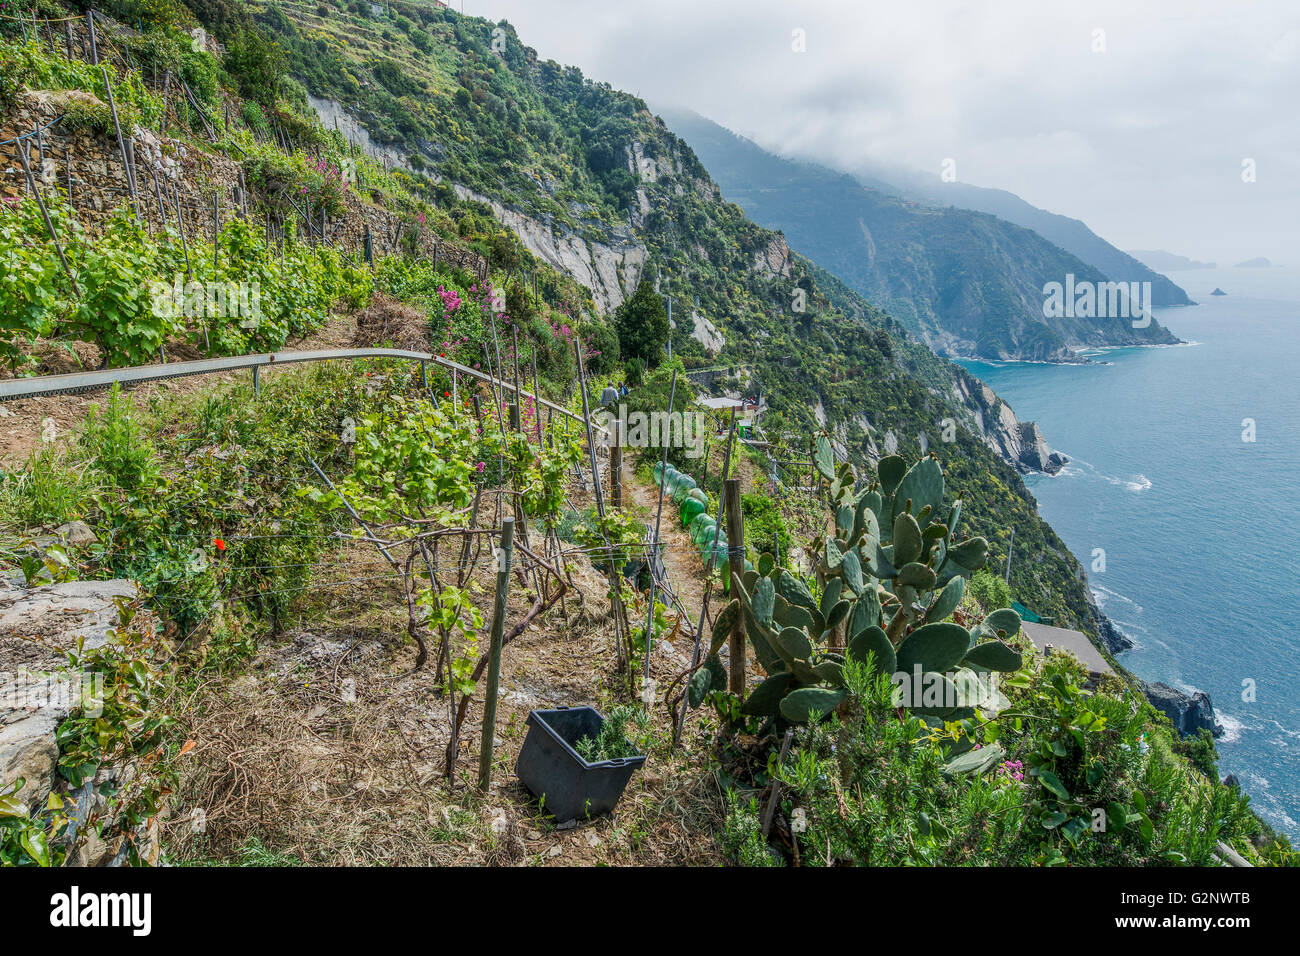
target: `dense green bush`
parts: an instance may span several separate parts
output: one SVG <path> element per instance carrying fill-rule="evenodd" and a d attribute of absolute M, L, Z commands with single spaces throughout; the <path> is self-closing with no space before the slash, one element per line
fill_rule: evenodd
<path fill-rule="evenodd" d="M 615 324 L 620 345 L 620 354 L 625 358 L 638 358 L 644 360 L 651 368 L 659 364 L 668 338 L 669 326 L 666 308 L 662 299 L 655 291 L 651 283 L 643 279 L 632 296 L 618 307 L 615 313 Z"/>
<path fill-rule="evenodd" d="M 184 334 L 218 354 L 243 353 L 251 346 L 278 350 L 291 335 L 307 333 L 322 325 L 337 299 L 356 309 L 367 305 L 372 287 L 371 273 L 329 247 L 311 247 L 289 240 L 282 260 L 270 256 L 261 230 L 238 218 L 222 227 L 218 265 L 214 268 L 210 245 L 195 241 L 188 249 L 174 230 L 152 235 L 124 208 L 111 218 L 101 236 L 90 238 L 76 223 L 61 199 L 52 194 L 46 201 L 78 285 L 74 289 L 46 235 L 33 199 L 0 208 L 0 263 L 6 266 L 0 289 L 0 358 L 19 365 L 31 340 L 39 336 L 70 334 L 98 344 L 105 364 L 139 364 L 153 360 L 170 337 Z"/>
<path fill-rule="evenodd" d="M 227 71 L 237 80 L 240 95 L 259 103 L 265 110 L 274 108 L 279 92 L 281 79 L 285 75 L 287 59 L 279 44 L 263 35 L 257 28 L 246 28 L 238 31 L 229 41 L 224 65 Z"/>
<path fill-rule="evenodd" d="M 1050 865 L 1062 863 L 1127 866 L 1164 865 L 1210 865 L 1220 839 L 1245 851 L 1259 826 L 1239 792 L 1193 773 L 1173 754 L 1167 732 L 1141 700 L 1086 693 L 1079 685 L 1085 676 L 1075 663 L 1054 657 L 1019 686 L 1007 685 L 1011 708 L 978 727 L 979 746 L 1004 748 L 990 768 L 974 773 L 948 770 L 954 739 L 948 727 L 910 715 L 898 718 L 889 676 L 867 677 L 867 669 L 850 658 L 845 669 L 851 700 L 833 719 L 796 729 L 795 747 L 779 774 L 785 785 L 782 811 L 804 865 Z M 761 864 L 761 841 L 753 835 L 753 809 L 732 798 L 723 845 L 743 863 Z"/>
<path fill-rule="evenodd" d="M 80 450 L 91 464 L 113 486 L 128 492 L 151 487 L 159 475 L 156 452 L 148 432 L 133 411 L 132 403 L 123 395 L 120 385 L 115 383 L 109 393 L 106 406 L 92 405 L 84 418 L 78 441 Z"/>
<path fill-rule="evenodd" d="M 796 730 L 796 747 L 779 774 L 786 787 L 783 811 L 788 819 L 798 820 L 805 828 L 797 835 L 802 865 L 959 865 L 1007 863 L 1006 847 L 1014 841 L 1025 816 L 1020 785 L 1007 774 L 949 779 L 944 775 L 945 747 L 922 719 L 909 713 L 899 720 L 892 702 L 893 688 L 887 674 L 870 679 L 867 668 L 850 659 L 845 671 L 853 698 L 846 717 Z"/>
<path fill-rule="evenodd" d="M 0 38 L 0 98 L 9 101 L 0 105 L 8 108 L 16 99 L 21 86 L 43 90 L 78 90 L 91 93 L 107 104 L 108 96 L 101 69 L 79 59 L 69 60 L 57 53 L 50 53 L 33 40 L 23 41 Z M 128 129 L 134 124 L 157 128 L 162 117 L 163 103 L 162 97 L 147 90 L 140 73 L 133 70 L 125 71 L 105 61 L 113 89 L 113 98 L 123 127 Z"/>
<path fill-rule="evenodd" d="M 1010 590 L 1004 579 L 986 568 L 978 571 L 973 575 L 969 585 L 969 591 L 986 611 L 1010 606 L 1012 600 Z"/>
<path fill-rule="evenodd" d="M 639 412 L 649 415 L 657 412 L 661 414 L 668 411 L 671 392 L 672 404 L 675 413 L 692 413 L 695 409 L 695 391 L 685 373 L 679 359 L 675 358 L 670 362 L 665 362 L 644 377 L 641 384 L 632 389 L 625 400 L 629 414 Z M 679 444 L 668 448 L 668 461 L 676 467 L 694 473 L 699 468 L 699 459 L 687 456 L 694 451 Z M 662 448 L 647 447 L 638 450 L 641 460 L 660 461 L 663 454 Z M 676 375 L 675 392 L 672 384 L 674 371 Z"/>
<path fill-rule="evenodd" d="M 776 502 L 764 494 L 742 494 L 742 510 L 744 517 L 746 545 L 757 553 L 779 554 L 783 562 L 788 561 L 791 554 L 792 540 Z"/>

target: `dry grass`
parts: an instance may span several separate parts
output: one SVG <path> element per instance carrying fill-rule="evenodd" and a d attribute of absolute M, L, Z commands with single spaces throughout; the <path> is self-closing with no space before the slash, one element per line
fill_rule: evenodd
<path fill-rule="evenodd" d="M 430 343 L 429 317 L 424 311 L 394 299 L 382 293 L 376 292 L 369 307 L 356 314 L 355 346 L 367 346 L 385 342 L 391 343 L 392 347 L 409 351 L 428 352 Z"/>
<path fill-rule="evenodd" d="M 263 646 L 242 676 L 206 679 L 178 704 L 192 749 L 177 760 L 182 778 L 166 833 L 168 851 L 178 863 L 236 859 L 250 844 L 318 865 L 612 865 L 717 864 L 723 859 L 712 837 L 721 827 L 723 806 L 719 788 L 701 758 L 711 748 L 712 720 L 693 711 L 681 751 L 670 753 L 671 721 L 663 705 L 654 708 L 647 765 L 633 780 L 613 815 L 560 832 L 513 775 L 529 709 L 587 703 L 603 709 L 627 699 L 627 678 L 615 672 L 616 651 L 605 580 L 583 557 L 576 557 L 572 577 L 581 594 L 569 593 L 567 623 L 557 607 L 524 631 L 504 651 L 493 784 L 485 796 L 468 784 L 477 771 L 482 690 L 462 730 L 456 780 L 446 780 L 444 752 L 452 730 L 448 706 L 431 664 L 413 673 L 414 650 L 405 634 L 405 608 L 397 579 L 348 583 L 309 592 L 294 614 L 300 626 Z M 382 574 L 386 567 L 374 552 L 357 544 L 329 574 L 332 579 L 360 579 Z M 679 639 L 677 648 L 664 643 L 652 663 L 661 688 L 684 667 L 690 648 Z M 535 596 L 512 579 L 508 624 L 521 620 Z M 487 621 L 491 616 L 490 569 L 485 565 L 470 587 Z M 191 823 L 196 808 L 204 815 L 201 833 Z"/>

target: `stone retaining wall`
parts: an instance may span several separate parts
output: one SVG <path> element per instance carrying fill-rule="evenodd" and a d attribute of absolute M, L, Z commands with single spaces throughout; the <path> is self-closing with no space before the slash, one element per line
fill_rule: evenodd
<path fill-rule="evenodd" d="M 177 224 L 177 210 L 187 241 L 212 240 L 214 219 L 224 225 L 234 216 L 258 217 L 265 197 L 250 189 L 245 197 L 241 163 L 230 158 L 208 153 L 139 126 L 124 132 L 128 149 L 135 157 L 139 213 L 152 231 Z M 0 146 L 0 202 L 31 194 L 17 150 L 24 147 L 43 196 L 57 191 L 67 197 L 79 220 L 93 231 L 101 226 L 114 212 L 131 201 L 127 170 L 113 130 L 100 134 L 84 129 L 68 131 L 60 122 L 37 136 Z M 324 241 L 346 254 L 363 255 L 366 230 L 370 232 L 375 257 L 404 252 L 469 270 L 481 279 L 488 273 L 487 259 L 349 191 L 345 196 L 346 212 L 325 220 Z M 58 120 L 73 100 L 99 104 L 89 93 L 39 91 L 28 94 L 23 104 L 0 117 L 0 142 L 10 140 Z M 314 210 L 310 227 L 299 213 L 290 211 L 301 237 L 319 242 L 320 222 Z M 277 234 L 281 223 L 272 222 Z"/>

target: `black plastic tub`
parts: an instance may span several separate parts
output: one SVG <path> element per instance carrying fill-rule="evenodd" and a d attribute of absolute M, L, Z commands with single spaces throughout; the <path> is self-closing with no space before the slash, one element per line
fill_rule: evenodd
<path fill-rule="evenodd" d="M 551 814 L 561 823 L 592 817 L 611 811 L 620 798 L 633 773 L 643 765 L 646 758 L 642 755 L 590 763 L 583 759 L 576 750 L 577 741 L 586 736 L 597 736 L 605 719 L 594 707 L 578 707 L 531 711 L 527 720 L 528 732 L 516 764 L 516 773 L 530 792 L 542 801 L 542 809 Z"/>

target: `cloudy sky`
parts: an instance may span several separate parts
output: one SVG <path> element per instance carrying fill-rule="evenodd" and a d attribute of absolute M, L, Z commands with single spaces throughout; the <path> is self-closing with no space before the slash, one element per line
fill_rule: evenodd
<path fill-rule="evenodd" d="M 640 95 L 653 104 L 687 106 L 776 152 L 851 169 L 865 161 L 906 165 L 938 175 L 949 157 L 960 181 L 1007 189 L 1044 208 L 1079 218 L 1121 249 L 1161 249 L 1225 265 L 1258 255 L 1300 266 L 1300 4 L 1295 0 L 1158 0 L 1075 3 L 1023 0 L 969 3 L 928 0 L 778 2 L 774 0 L 465 0 L 465 13 L 510 21 L 542 57 L 578 65 L 587 75 Z M 1253 169 L 1255 182 L 1243 182 L 1243 164 Z"/>

